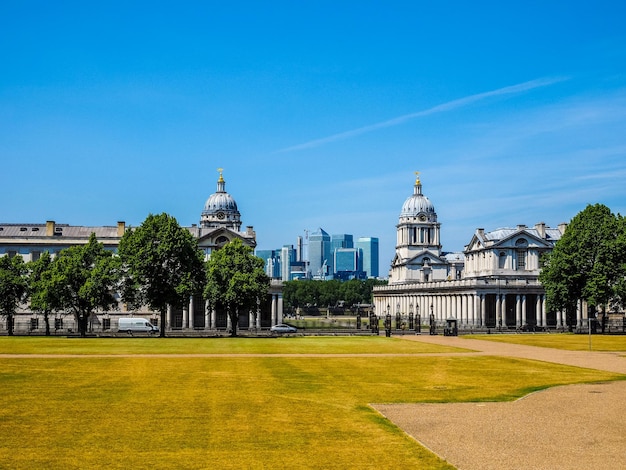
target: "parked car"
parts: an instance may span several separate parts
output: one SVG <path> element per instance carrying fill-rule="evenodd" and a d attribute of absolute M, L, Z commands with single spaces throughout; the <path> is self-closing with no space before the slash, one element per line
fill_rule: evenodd
<path fill-rule="evenodd" d="M 276 324 L 270 328 L 270 331 L 274 333 L 293 333 L 297 332 L 297 328 L 287 324 Z"/>

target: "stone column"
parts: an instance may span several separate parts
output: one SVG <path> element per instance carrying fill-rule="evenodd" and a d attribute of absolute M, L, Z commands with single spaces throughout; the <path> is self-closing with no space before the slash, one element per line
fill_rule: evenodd
<path fill-rule="evenodd" d="M 545 326 L 543 322 L 543 316 L 541 300 L 541 295 L 537 295 L 536 304 L 536 316 L 537 326 Z"/>
<path fill-rule="evenodd" d="M 541 303 L 542 323 L 545 328 L 546 327 L 548 326 L 547 321 L 546 299 L 545 295 L 541 295 Z"/>
<path fill-rule="evenodd" d="M 276 297 L 278 297 L 274 294 L 272 295 L 271 312 L 271 326 L 273 326 L 277 324 L 276 320 L 277 318 L 277 301 Z"/>
<path fill-rule="evenodd" d="M 501 301 L 502 325 L 505 329 L 508 325 L 507 326 L 506 314 L 507 309 L 506 300 L 506 294 L 501 294 Z"/>
<path fill-rule="evenodd" d="M 278 323 L 282 323 L 283 321 L 283 299 L 281 293 L 276 296 L 278 297 L 277 302 L 277 317 Z"/>
<path fill-rule="evenodd" d="M 522 316 L 521 309 L 521 297 L 520 295 L 516 295 L 516 303 L 515 307 L 516 311 L 516 328 L 519 328 L 521 325 L 521 318 L 522 320 L 521 314 Z"/>
<path fill-rule="evenodd" d="M 195 325 L 194 324 L 194 296 L 190 296 L 188 310 L 189 308 L 189 328 L 193 330 Z"/>
<path fill-rule="evenodd" d="M 213 308 L 211 310 L 211 319 L 210 324 L 212 329 L 216 329 L 217 328 L 216 321 L 216 310 L 217 309 Z"/>
<path fill-rule="evenodd" d="M 480 294 L 480 308 L 481 324 L 483 325 L 485 324 L 486 312 L 486 301 L 485 294 Z"/>
<path fill-rule="evenodd" d="M 526 296 L 522 294 L 521 299 L 521 326 L 523 326 L 527 324 L 527 314 L 526 310 L 527 306 L 526 301 Z"/>
<path fill-rule="evenodd" d="M 207 329 L 211 328 L 212 324 L 211 323 L 211 313 L 209 301 L 207 301 L 209 300 L 205 301 L 205 329 Z"/>

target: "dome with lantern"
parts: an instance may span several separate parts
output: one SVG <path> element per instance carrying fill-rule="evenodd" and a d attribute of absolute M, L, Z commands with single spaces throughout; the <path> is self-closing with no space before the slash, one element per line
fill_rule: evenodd
<path fill-rule="evenodd" d="M 436 221 L 436 215 L 434 206 L 428 197 L 424 196 L 422 192 L 422 185 L 418 175 L 415 182 L 413 194 L 404 201 L 400 215 L 401 218 L 408 217 L 420 217 L 426 219 L 426 218 L 430 221 Z"/>
<path fill-rule="evenodd" d="M 200 226 L 206 228 L 226 226 L 235 230 L 239 230 L 241 226 L 240 212 L 238 210 L 237 204 L 233 197 L 225 191 L 225 181 L 223 177 L 223 169 L 218 169 L 219 175 L 217 183 L 217 191 L 209 196 L 205 203 L 201 216 Z"/>

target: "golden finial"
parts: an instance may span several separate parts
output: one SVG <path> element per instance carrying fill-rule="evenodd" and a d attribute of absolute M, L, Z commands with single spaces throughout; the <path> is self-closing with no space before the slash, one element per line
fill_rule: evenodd
<path fill-rule="evenodd" d="M 419 176 L 420 172 L 419 171 L 415 171 L 416 179 L 415 184 L 418 185 L 416 184 L 421 184 Z"/>
<path fill-rule="evenodd" d="M 224 182 L 223 175 L 222 176 L 223 168 L 218 168 L 217 170 L 219 173 L 220 174 L 218 182 Z"/>

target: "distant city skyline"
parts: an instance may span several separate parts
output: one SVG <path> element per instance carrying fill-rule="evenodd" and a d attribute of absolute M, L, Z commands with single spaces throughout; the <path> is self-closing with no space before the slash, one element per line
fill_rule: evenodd
<path fill-rule="evenodd" d="M 543 222 L 552 227 L 568 221 L 588 204 L 603 203 L 616 213 L 626 214 L 626 30 L 626 3 L 604 0 L 563 4 L 559 2 L 367 2 L 222 2 L 210 1 L 179 4 L 47 2 L 3 2 L 0 32 L 0 155 L 4 177 L 0 198 L 0 222 L 43 223 L 48 220 L 75 225 L 102 226 L 122 222 L 137 227 L 150 214 L 169 213 L 184 226 L 200 223 L 198 215 L 212 192 L 220 166 L 241 214 L 242 226 L 254 226 L 259 247 L 278 248 L 321 226 L 337 233 L 379 237 L 380 271 L 385 274 L 395 254 L 396 226 L 402 204 L 412 192 L 415 171 L 421 171 L 424 193 L 434 203 L 440 224 L 443 251 L 461 251 L 478 227 L 487 230 Z"/>
<path fill-rule="evenodd" d="M 336 234 L 330 235 L 321 227 L 306 236 L 310 241 L 305 241 L 303 237 L 298 237 L 295 245 L 285 244 L 280 248 L 268 249 L 264 247 L 257 247 L 254 253 L 265 261 L 266 273 L 271 277 L 289 280 L 305 278 L 322 279 L 328 279 L 339 278 L 344 280 L 353 278 L 380 277 L 379 264 L 379 241 L 377 237 L 358 237 L 355 243 L 353 234 Z"/>

